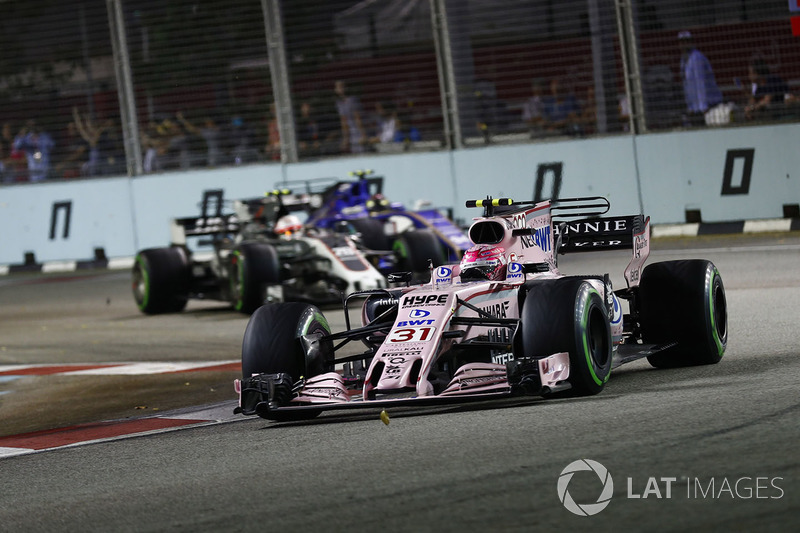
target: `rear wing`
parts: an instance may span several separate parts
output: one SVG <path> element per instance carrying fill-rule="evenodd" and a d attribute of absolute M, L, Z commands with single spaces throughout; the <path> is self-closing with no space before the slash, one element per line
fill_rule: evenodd
<path fill-rule="evenodd" d="M 650 218 L 643 215 L 631 215 L 627 216 L 587 218 L 561 222 L 553 225 L 553 230 L 557 238 L 558 250 L 561 254 L 590 251 L 628 249 L 632 250 L 632 258 L 625 270 L 624 274 L 628 287 L 638 286 L 642 268 L 649 255 Z"/>
<path fill-rule="evenodd" d="M 556 242 L 556 250 L 561 254 L 602 250 L 630 249 L 633 257 L 624 271 L 624 275 L 628 287 L 638 286 L 642 268 L 649 255 L 650 218 L 641 214 L 624 216 L 606 217 L 601 216 L 609 211 L 611 205 L 605 197 L 585 197 L 581 198 L 568 198 L 555 200 L 551 208 L 553 231 Z"/>
<path fill-rule="evenodd" d="M 239 233 L 250 225 L 254 224 L 269 227 L 281 216 L 290 212 L 307 209 L 307 202 L 286 189 L 269 191 L 264 196 L 230 201 L 223 201 L 223 190 L 207 191 L 200 206 L 200 216 L 176 218 L 171 221 L 171 244 L 176 245 L 185 245 L 187 237 L 210 236 L 217 238 Z M 233 206 L 233 213 L 223 213 L 223 205 Z M 210 200 L 214 200 L 213 206 Z"/>
<path fill-rule="evenodd" d="M 322 204 L 335 196 L 342 196 L 343 200 L 351 199 L 356 202 L 360 200 L 364 201 L 375 194 L 382 194 L 384 177 L 380 176 L 374 176 L 372 170 L 366 171 L 354 171 L 349 173 L 352 179 L 327 178 L 329 177 L 295 180 L 289 180 L 276 183 L 275 188 L 289 188 L 301 194 L 319 197 Z"/>
<path fill-rule="evenodd" d="M 640 215 L 630 215 L 627 216 L 587 218 L 569 221 L 553 222 L 553 230 L 556 237 L 560 238 L 560 245 L 558 250 L 561 254 L 600 250 L 632 249 L 634 244 L 634 236 L 643 232 L 650 219 Z"/>
<path fill-rule="evenodd" d="M 236 214 L 227 214 L 218 216 L 177 218 L 172 220 L 170 229 L 172 245 L 186 245 L 186 237 L 211 236 L 222 236 L 237 233 L 240 227 L 240 223 Z"/>

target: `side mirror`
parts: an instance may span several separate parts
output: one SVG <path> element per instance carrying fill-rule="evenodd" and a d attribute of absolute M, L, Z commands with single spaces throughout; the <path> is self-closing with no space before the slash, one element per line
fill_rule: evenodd
<path fill-rule="evenodd" d="M 387 277 L 389 284 L 396 284 L 405 283 L 407 287 L 412 278 L 412 272 L 393 272 L 395 273 L 390 273 Z"/>

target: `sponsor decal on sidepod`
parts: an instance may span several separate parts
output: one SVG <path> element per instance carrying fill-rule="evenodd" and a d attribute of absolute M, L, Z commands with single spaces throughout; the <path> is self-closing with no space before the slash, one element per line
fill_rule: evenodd
<path fill-rule="evenodd" d="M 522 279 L 524 275 L 523 273 L 522 264 L 515 262 L 513 262 L 508 265 L 507 272 L 507 281 L 510 281 Z"/>

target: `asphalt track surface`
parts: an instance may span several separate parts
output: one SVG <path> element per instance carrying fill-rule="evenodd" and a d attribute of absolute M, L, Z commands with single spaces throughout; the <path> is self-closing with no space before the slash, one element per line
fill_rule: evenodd
<path fill-rule="evenodd" d="M 797 531 L 800 525 L 800 416 L 798 329 L 800 290 L 800 236 L 790 235 L 658 241 L 653 244 L 652 261 L 692 257 L 711 258 L 721 271 L 727 291 L 730 333 L 727 353 L 719 365 L 659 371 L 640 360 L 617 370 L 602 394 L 590 398 L 553 400 L 523 399 L 470 406 L 390 410 L 391 422 L 383 425 L 375 411 L 325 414 L 312 422 L 280 424 L 231 416 L 233 393 L 221 389 L 235 372 L 204 372 L 169 380 L 169 374 L 142 377 L 96 376 L 96 386 L 68 384 L 76 376 L 31 376 L 0 383 L 0 423 L 38 416 L 27 402 L 46 405 L 61 416 L 37 428 L 86 422 L 83 395 L 88 389 L 94 409 L 94 420 L 152 415 L 152 408 L 131 410 L 142 401 L 166 411 L 171 407 L 213 404 L 203 415 L 222 422 L 16 456 L 0 458 L 0 531 L 244 531 L 248 530 L 527 531 L 584 527 L 597 531 L 752 531 Z M 0 363 L 88 363 L 130 361 L 225 361 L 237 356 L 246 319 L 218 304 L 192 303 L 187 313 L 168 317 L 142 317 L 134 310 L 125 273 L 0 278 Z M 556 484 L 565 466 L 584 457 L 604 465 L 614 482 L 609 506 L 592 517 L 572 515 L 560 502 Z M 562 269 L 570 274 L 610 272 L 618 287 L 625 255 L 606 253 L 562 258 Z M 603 485 L 594 473 L 582 470 L 568 484 L 569 495 L 579 504 L 595 503 Z M 143 386 L 150 392 L 127 402 L 118 396 L 136 395 Z"/>

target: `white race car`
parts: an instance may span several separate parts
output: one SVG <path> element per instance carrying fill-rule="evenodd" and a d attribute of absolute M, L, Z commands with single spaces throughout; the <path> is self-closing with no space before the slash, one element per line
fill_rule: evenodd
<path fill-rule="evenodd" d="M 235 309 L 248 314 L 266 302 L 305 301 L 318 303 L 341 302 L 342 296 L 357 291 L 383 288 L 387 286 L 386 279 L 362 254 L 351 235 L 305 227 L 300 219 L 291 213 L 290 208 L 301 203 L 284 202 L 283 191 L 260 198 L 233 201 L 233 213 L 222 214 L 219 201 L 217 212 L 209 215 L 204 208 L 200 217 L 173 219 L 171 246 L 142 250 L 136 255 L 132 276 L 134 298 L 141 312 L 151 314 L 182 311 L 190 298 L 230 301 Z M 211 247 L 211 251 L 196 252 L 188 245 L 191 238 L 198 247 Z"/>

